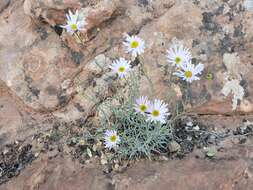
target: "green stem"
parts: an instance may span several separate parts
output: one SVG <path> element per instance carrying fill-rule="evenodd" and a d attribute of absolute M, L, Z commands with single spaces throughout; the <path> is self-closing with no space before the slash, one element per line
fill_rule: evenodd
<path fill-rule="evenodd" d="M 169 87 L 171 87 L 171 84 L 173 83 L 171 83 L 174 71 L 175 71 L 175 67 L 172 67 L 171 72 L 170 70 L 170 75 L 169 79 L 170 83 L 169 82 Z"/>
<path fill-rule="evenodd" d="M 187 82 L 187 104 L 190 103 L 191 104 L 190 90 L 191 88 L 190 89 L 190 84 L 191 83 Z"/>

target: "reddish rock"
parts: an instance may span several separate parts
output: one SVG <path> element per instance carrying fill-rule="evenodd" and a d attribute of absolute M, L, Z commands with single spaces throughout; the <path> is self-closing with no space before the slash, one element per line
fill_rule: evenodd
<path fill-rule="evenodd" d="M 224 190 L 230 190 L 234 189 L 243 190 L 251 190 L 253 183 L 252 177 L 248 177 L 250 176 L 252 171 L 249 170 L 246 162 L 242 160 L 226 161 L 221 161 L 218 163 L 214 162 L 192 159 L 185 159 L 187 160 L 174 161 L 167 163 L 150 163 L 146 162 L 140 163 L 131 168 L 125 173 L 121 176 L 121 175 L 114 176 L 115 183 L 115 189 L 120 190 L 126 190 L 130 189 L 141 190 L 141 189 L 150 190 L 155 189 L 164 190 L 168 189 L 179 190 L 185 189 L 190 190 L 200 190 L 204 189 L 209 190 L 213 190 L 217 189 Z"/>
<path fill-rule="evenodd" d="M 125 53 L 123 45 L 123 33 L 137 34 L 146 41 L 146 51 L 140 58 L 143 63 L 148 76 L 153 84 L 153 90 L 145 75 L 141 79 L 141 94 L 161 98 L 170 103 L 170 110 L 173 110 L 176 103 L 183 102 L 188 111 L 193 114 L 207 116 L 202 118 L 205 123 L 208 119 L 208 125 L 220 128 L 233 128 L 244 119 L 243 115 L 248 114 L 250 119 L 253 110 L 252 63 L 253 13 L 242 9 L 242 0 L 218 1 L 163 0 L 158 1 L 134 0 L 106 0 L 90 1 L 73 0 L 55 1 L 51 0 L 43 1 L 36 0 L 14 1 L 1 0 L 0 5 L 0 121 L 0 136 L 1 146 L 15 139 L 25 139 L 36 133 L 36 130 L 51 128 L 53 124 L 52 120 L 43 125 L 48 115 L 55 120 L 60 119 L 69 122 L 90 119 L 99 124 L 97 107 L 105 100 L 114 95 L 119 85 L 110 74 L 109 66 L 113 60 L 119 57 L 132 58 Z M 227 155 L 220 160 L 213 161 L 189 159 L 162 163 L 143 162 L 131 167 L 126 173 L 113 175 L 111 180 L 105 177 L 102 172 L 94 167 L 81 169 L 79 165 L 65 158 L 58 158 L 50 161 L 46 160 L 38 160 L 28 168 L 19 177 L 0 187 L 2 189 L 57 189 L 61 188 L 72 189 L 104 189 L 114 187 L 118 189 L 177 189 L 222 189 L 226 190 L 239 189 L 252 189 L 252 171 L 248 157 L 244 156 L 235 158 Z M 202 62 L 206 67 L 200 81 L 195 82 L 188 86 L 175 77 L 171 77 L 172 68 L 167 65 L 166 52 L 171 41 L 175 36 L 192 50 L 194 63 Z M 79 9 L 86 14 L 88 25 L 82 35 L 84 41 L 80 43 L 72 36 L 65 32 L 57 31 L 55 25 L 66 24 L 66 13 L 68 9 L 74 10 Z M 232 110 L 231 96 L 225 97 L 220 93 L 226 81 L 227 74 L 239 80 L 245 91 L 245 96 L 234 113 Z M 217 115 L 223 115 L 230 116 L 225 118 Z M 241 151 L 233 154 L 240 155 Z"/>
<path fill-rule="evenodd" d="M 0 3 L 0 13 L 9 5 L 10 1 L 11 0 L 2 0 Z"/>
<path fill-rule="evenodd" d="M 190 158 L 179 160 L 173 160 L 161 162 L 142 161 L 134 164 L 123 173 L 113 173 L 109 175 L 104 174 L 101 168 L 95 164 L 89 164 L 82 167 L 78 164 L 65 156 L 55 158 L 48 160 L 45 156 L 35 161 L 22 172 L 18 178 L 16 178 L 1 186 L 1 190 L 31 190 L 35 189 L 40 190 L 56 190 L 60 189 L 65 190 L 73 189 L 78 190 L 97 190 L 111 188 L 117 190 L 140 189 L 151 190 L 155 189 L 164 190 L 170 189 L 177 190 L 187 189 L 188 190 L 230 190 L 234 189 L 241 190 L 251 190 L 253 183 L 251 162 L 247 157 L 247 151 L 240 151 L 240 149 L 234 149 L 237 151 L 232 151 L 233 155 L 229 153 L 224 157 L 213 161 Z M 232 156 L 237 153 L 239 156 Z"/>
<path fill-rule="evenodd" d="M 27 167 L 25 172 L 24 172 L 16 179 L 0 187 L 1 190 L 35 190 L 33 189 L 42 190 L 69 190 L 73 189 L 78 190 L 94 189 L 99 190 L 104 190 L 110 185 L 109 180 L 103 173 L 101 169 L 92 165 L 83 167 L 80 166 L 80 164 L 74 162 L 68 158 L 60 158 L 49 160 L 45 158 L 43 159 L 36 160 L 32 165 Z"/>

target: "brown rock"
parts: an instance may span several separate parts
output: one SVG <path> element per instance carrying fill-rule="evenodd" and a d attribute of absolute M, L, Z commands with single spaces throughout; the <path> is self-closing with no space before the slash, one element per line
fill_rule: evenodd
<path fill-rule="evenodd" d="M 34 0 L 26 0 L 24 3 L 24 10 L 27 15 L 31 16 L 35 20 L 39 19 L 43 19 L 51 25 L 53 26 L 57 24 L 62 24 L 62 25 L 66 23 L 66 17 L 64 11 L 68 12 L 67 11 L 67 9 L 73 9 L 73 10 L 82 8 L 84 5 L 84 1 L 74 0 L 62 1 L 58 3 L 56 3 L 52 0 L 42 2 L 38 0 L 32 1 Z M 104 0 L 102 1 L 98 0 L 100 1 L 96 1 L 95 5 L 92 6 L 96 8 L 93 8 L 90 6 L 88 6 L 79 11 L 85 13 L 83 14 L 88 16 L 87 17 L 88 26 L 85 27 L 88 29 L 90 29 L 94 27 L 99 25 L 106 20 L 110 19 L 113 13 L 115 12 L 119 5 L 119 1 L 118 0 L 108 1 Z M 88 5 L 91 3 L 87 0 L 86 5 Z"/>
<path fill-rule="evenodd" d="M 1 44 L 7 44 L 0 50 L 1 62 L 0 71 L 2 80 L 28 105 L 34 109 L 45 111 L 48 109 L 54 109 L 68 101 L 68 96 L 66 97 L 62 94 L 60 86 L 63 81 L 71 77 L 77 70 L 79 60 L 74 57 L 68 49 L 61 46 L 61 42 L 57 34 L 50 29 L 36 26 L 33 25 L 30 18 L 25 15 L 21 6 L 22 5 L 20 1 L 15 1 L 12 6 L 18 6 L 18 8 L 8 16 L 7 20 L 2 16 L 0 21 L 3 26 L 0 30 L 2 34 L 0 38 Z M 20 25 L 17 23 L 23 23 Z M 60 71 L 59 68 L 63 68 Z"/>
<path fill-rule="evenodd" d="M 12 99 L 6 96 L 1 96 L 0 99 L 0 141 L 1 147 L 5 144 L 10 142 L 17 138 L 18 135 L 20 130 L 22 129 L 22 117 L 19 112 Z"/>
<path fill-rule="evenodd" d="M 43 120 L 46 119 L 45 115 L 38 115 L 35 113 L 27 106 L 23 103 L 21 99 L 17 96 L 5 85 L 3 81 L 0 80 L 0 150 L 7 144 L 12 143 L 17 140 L 23 140 L 32 137 L 36 133 L 48 130 L 48 127 L 52 126 L 47 124 L 45 125 L 43 124 Z"/>
<path fill-rule="evenodd" d="M 109 180 L 103 174 L 102 170 L 98 169 L 91 165 L 81 168 L 80 164 L 74 162 L 69 159 L 65 158 L 61 158 L 48 160 L 46 159 L 39 159 L 34 162 L 32 166 L 27 167 L 26 172 L 22 173 L 18 179 L 12 181 L 1 187 L 0 186 L 1 190 L 31 190 L 35 189 L 42 190 L 59 190 L 57 189 L 66 190 L 74 189 L 77 190 L 84 190 L 89 189 L 104 190 L 109 184 Z"/>
<path fill-rule="evenodd" d="M 8 8 L 8 6 L 10 2 L 10 0 L 2 0 L 0 3 L 0 14 L 7 6 Z"/>
<path fill-rule="evenodd" d="M 120 190 L 124 190 L 133 189 L 137 190 L 142 189 L 148 190 L 155 189 L 164 190 L 168 189 L 179 190 L 185 189 L 190 190 L 203 190 L 201 189 L 212 190 L 217 189 L 230 190 L 234 189 L 249 190 L 252 188 L 253 183 L 252 178 L 247 178 L 247 173 L 245 176 L 245 171 L 247 171 L 247 166 L 246 162 L 242 160 L 232 161 L 222 161 L 218 163 L 201 160 L 193 159 L 189 159 L 185 160 L 172 162 L 158 163 L 143 162 L 138 164 L 126 171 L 125 175 L 117 175 L 113 177 L 114 181 L 115 189 Z"/>
<path fill-rule="evenodd" d="M 60 119 L 69 122 L 80 120 L 85 124 L 86 120 L 91 117 L 99 126 L 97 107 L 110 97 L 114 95 L 118 87 L 110 72 L 109 66 L 113 60 L 119 57 L 125 57 L 130 59 L 122 45 L 123 39 L 123 33 L 137 34 L 146 41 L 146 51 L 141 57 L 147 74 L 153 85 L 153 90 L 145 75 L 141 79 L 141 93 L 152 98 L 162 98 L 173 105 L 177 102 L 184 102 L 189 94 L 190 101 L 188 105 L 190 111 L 196 114 L 209 116 L 202 117 L 203 122 L 209 126 L 223 130 L 228 128 L 233 129 L 239 125 L 245 114 L 252 114 L 253 106 L 252 52 L 253 48 L 252 42 L 253 34 L 252 13 L 241 8 L 241 1 L 236 0 L 226 1 L 217 1 L 161 0 L 157 1 L 135 0 L 90 0 L 86 1 L 76 0 L 55 1 L 51 0 L 43 1 L 35 0 L 15 1 L 1 0 L 0 5 L 0 140 L 1 146 L 17 139 L 27 139 L 41 130 L 45 130 L 52 127 L 54 121 Z M 45 189 L 107 189 L 112 188 L 119 189 L 193 189 L 208 190 L 219 189 L 230 190 L 234 189 L 243 190 L 252 189 L 252 170 L 250 166 L 251 162 L 246 155 L 253 151 L 247 149 L 243 151 L 235 151 L 231 154 L 217 154 L 217 160 L 211 161 L 189 158 L 161 163 L 145 162 L 138 163 L 122 174 L 111 174 L 112 179 L 107 178 L 96 165 L 90 165 L 81 169 L 80 165 L 68 159 L 51 154 L 52 160 L 38 158 L 33 164 L 22 172 L 20 176 L 1 186 L 0 189 L 14 190 Z M 175 36 L 192 50 L 194 63 L 202 62 L 206 67 L 200 81 L 193 82 L 189 87 L 175 77 L 171 77 L 172 68 L 168 66 L 166 59 L 166 51 L 171 41 Z M 66 22 L 65 12 L 69 9 L 81 9 L 87 16 L 88 25 L 83 34 L 85 42 L 80 44 L 71 36 L 65 32 L 57 32 L 52 27 Z M 221 94 L 221 90 L 226 81 L 226 72 L 239 80 L 245 91 L 245 95 L 236 112 L 232 112 L 231 97 L 226 98 Z M 225 118 L 217 115 L 234 116 Z M 46 121 L 50 114 L 50 121 Z"/>
<path fill-rule="evenodd" d="M 191 190 L 217 190 L 215 189 L 230 190 L 234 189 L 243 190 L 251 190 L 253 185 L 252 170 L 250 166 L 251 162 L 249 160 L 243 158 L 243 152 L 240 152 L 240 158 L 236 157 L 225 157 L 220 160 L 213 161 L 191 158 L 180 160 L 173 160 L 161 162 L 142 161 L 134 164 L 124 172 L 110 174 L 110 178 L 105 175 L 100 167 L 95 164 L 90 164 L 86 165 L 81 168 L 80 164 L 74 162 L 70 159 L 66 157 L 59 157 L 48 160 L 45 156 L 35 161 L 22 172 L 18 178 L 16 178 L 1 186 L 1 190 L 17 190 L 21 189 L 30 190 L 34 189 L 41 190 L 56 190 L 60 189 L 65 190 L 73 189 L 78 190 L 87 190 L 85 189 L 95 190 L 106 189 L 110 187 L 116 190 L 124 190 L 133 189 L 137 190 L 142 189 L 149 190 L 153 189 L 166 190 L 169 188 L 175 190 L 180 190 L 184 189 Z"/>
<path fill-rule="evenodd" d="M 109 61 L 121 57 L 128 57 L 122 45 L 123 33 L 138 34 L 146 41 L 146 50 L 142 58 L 147 74 L 154 86 L 151 90 L 148 79 L 143 76 L 141 80 L 141 93 L 153 97 L 161 98 L 171 103 L 171 110 L 176 102 L 185 101 L 187 93 L 190 97 L 190 102 L 187 106 L 191 112 L 202 114 L 214 114 L 233 115 L 230 98 L 225 98 L 220 92 L 225 82 L 224 72 L 232 73 L 236 77 L 242 76 L 240 80 L 246 92 L 244 99 L 238 107 L 237 113 L 252 113 L 251 81 L 252 77 L 250 71 L 252 48 L 252 14 L 239 10 L 240 2 L 228 3 L 224 2 L 214 3 L 203 1 L 198 4 L 187 1 L 175 1 L 171 0 L 142 2 L 134 0 L 128 1 L 84 1 L 71 0 L 58 3 L 54 1 L 34 1 L 26 0 L 25 2 L 19 1 L 12 1 L 7 9 L 0 16 L 1 31 L 0 42 L 0 77 L 25 104 L 36 111 L 51 112 L 55 115 L 68 121 L 94 115 L 94 107 L 95 103 L 86 97 L 81 97 L 76 91 L 80 79 L 85 85 L 85 91 L 96 96 L 102 86 L 99 102 L 113 93 L 112 82 L 105 77 L 110 69 L 94 70 L 92 64 L 97 56 L 103 54 Z M 203 62 L 205 69 L 200 81 L 195 81 L 187 90 L 185 85 L 175 77 L 170 78 L 171 69 L 166 60 L 166 51 L 171 41 L 175 36 L 192 50 L 196 63 Z M 62 24 L 66 21 L 64 10 L 81 8 L 87 15 L 88 21 L 89 39 L 83 44 L 78 44 L 73 37 L 65 33 L 59 37 L 49 25 Z M 232 23 L 226 11 L 234 7 L 236 8 Z M 234 68 L 240 68 L 240 73 L 235 73 Z M 213 77 L 208 80 L 207 75 L 211 73 Z M 38 22 L 41 18 L 47 23 Z M 244 28 L 240 30 L 240 24 L 243 24 Z M 224 10 L 218 8 L 224 5 Z M 245 16 L 240 17 L 238 12 Z M 224 26 L 224 30 L 219 26 Z"/>

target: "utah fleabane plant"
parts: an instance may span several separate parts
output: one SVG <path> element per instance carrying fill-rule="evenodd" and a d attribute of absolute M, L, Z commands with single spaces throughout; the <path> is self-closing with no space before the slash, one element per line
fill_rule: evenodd
<path fill-rule="evenodd" d="M 174 66 L 180 67 L 183 63 L 189 63 L 191 61 L 192 57 L 191 53 L 188 48 L 184 47 L 182 43 L 177 41 L 175 41 L 171 44 L 173 45 L 167 51 L 167 56 L 168 62 Z"/>
<path fill-rule="evenodd" d="M 182 64 L 180 69 L 178 69 L 175 73 L 174 71 L 174 75 L 175 75 L 179 77 L 187 82 L 191 83 L 196 80 L 200 80 L 200 79 L 197 75 L 201 74 L 204 69 L 204 65 L 200 63 L 197 65 L 196 66 L 190 62 L 190 63 L 187 64 L 187 63 Z"/>
<path fill-rule="evenodd" d="M 66 25 L 62 25 L 61 27 L 66 29 L 68 33 L 72 34 L 71 35 L 78 31 L 79 31 L 83 30 L 85 25 L 87 25 L 87 23 L 84 17 L 82 17 L 79 13 L 77 9 L 74 15 L 71 11 L 72 10 L 69 10 L 69 14 L 66 14 L 67 19 L 67 23 Z"/>
<path fill-rule="evenodd" d="M 168 105 L 161 100 L 157 99 L 156 99 L 151 103 L 150 107 L 147 112 L 148 112 L 147 117 L 147 121 L 156 122 L 164 123 L 166 122 L 166 118 L 167 118 L 169 114 Z"/>
<path fill-rule="evenodd" d="M 137 56 L 142 54 L 143 52 L 144 54 L 145 44 L 144 40 L 137 36 L 134 35 L 132 36 L 127 35 L 129 34 L 125 34 L 125 41 L 123 43 L 126 47 L 126 52 L 131 54 L 133 57 L 137 57 Z"/>
<path fill-rule="evenodd" d="M 116 134 L 118 133 L 114 130 L 106 130 L 105 134 L 104 135 L 104 143 L 106 148 L 111 149 L 115 149 L 118 145 L 120 142 L 120 137 Z"/>
<path fill-rule="evenodd" d="M 171 138 L 171 124 L 169 120 L 165 124 L 160 122 L 147 121 L 148 115 L 148 108 L 150 107 L 148 98 L 144 96 L 142 98 L 139 93 L 139 89 L 140 77 L 139 72 L 134 72 L 133 70 L 129 73 L 129 77 L 126 78 L 127 88 L 125 92 L 123 93 L 120 91 L 112 97 L 111 101 L 105 103 L 103 107 L 100 107 L 101 111 L 100 120 L 102 126 L 106 129 L 114 129 L 117 133 L 120 138 L 120 143 L 118 143 L 117 149 L 114 149 L 115 156 L 117 156 L 123 159 L 132 159 L 146 157 L 150 157 L 153 155 L 167 150 L 167 145 Z M 158 115 L 167 115 L 167 109 L 160 109 L 164 107 L 162 106 L 168 107 L 164 104 L 162 102 L 158 108 L 161 114 Z M 166 120 L 166 118 L 160 117 L 160 120 Z M 107 113 L 109 109 L 110 114 Z"/>
<path fill-rule="evenodd" d="M 130 69 L 130 61 L 128 61 L 124 58 L 119 58 L 119 59 L 114 61 L 112 65 L 109 67 L 111 68 L 113 72 L 117 74 L 119 78 L 124 78 L 126 76 Z"/>

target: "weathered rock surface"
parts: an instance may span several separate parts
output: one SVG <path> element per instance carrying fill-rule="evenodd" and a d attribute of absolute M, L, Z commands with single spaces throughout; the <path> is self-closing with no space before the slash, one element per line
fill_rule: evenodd
<path fill-rule="evenodd" d="M 164 190 L 169 188 L 175 190 L 187 189 L 188 190 L 199 190 L 204 189 L 208 190 L 221 189 L 226 189 L 230 190 L 235 189 L 248 190 L 252 188 L 253 183 L 252 179 L 247 179 L 247 163 L 241 160 L 235 161 L 222 161 L 218 163 L 206 163 L 206 161 L 199 161 L 195 159 L 190 159 L 188 160 L 183 160 L 186 162 L 181 166 L 181 161 L 168 163 L 152 163 L 152 164 L 145 162 L 138 165 L 134 167 L 129 169 L 123 176 L 117 175 L 115 180 L 116 188 L 114 189 L 120 190 L 124 190 L 133 189 L 137 190 L 144 189 L 148 190 L 155 189 L 159 189 Z"/>
<path fill-rule="evenodd" d="M 88 119 L 97 115 L 96 106 L 115 93 L 118 85 L 110 73 L 109 66 L 113 60 L 119 57 L 131 58 L 126 54 L 123 45 L 123 33 L 137 34 L 146 41 L 146 49 L 142 59 L 145 69 L 153 84 L 155 91 L 150 90 L 150 85 L 144 75 L 141 80 L 141 92 L 150 96 L 162 98 L 172 105 L 190 99 L 190 104 L 185 105 L 190 113 L 202 115 L 214 115 L 204 119 L 214 121 L 220 128 L 233 127 L 243 119 L 242 115 L 248 114 L 252 119 L 253 104 L 252 77 L 253 29 L 253 13 L 244 9 L 242 0 L 215 1 L 201 0 L 159 0 L 155 1 L 149 0 L 68 0 L 60 1 L 48 0 L 44 1 L 34 0 L 0 0 L 0 139 L 1 146 L 17 139 L 24 139 L 33 135 L 36 130 L 46 130 L 53 125 L 52 118 L 70 122 L 82 119 L 84 123 Z M 160 189 L 167 189 L 171 186 L 175 189 L 252 189 L 252 169 L 249 165 L 251 157 L 246 156 L 226 161 L 219 160 L 213 163 L 196 160 L 192 158 L 183 162 L 177 161 L 163 164 L 151 163 L 141 163 L 130 169 L 123 175 L 116 174 L 110 180 L 97 169 L 81 168 L 65 158 L 50 161 L 38 160 L 19 177 L 0 189 L 57 189 L 61 188 L 88 189 L 154 189 L 160 185 Z M 170 79 L 171 68 L 166 61 L 166 52 L 171 42 L 175 37 L 183 41 L 185 45 L 192 50 L 194 63 L 202 62 L 206 67 L 200 81 L 194 83 L 188 87 L 176 78 Z M 77 42 L 75 38 L 60 29 L 59 25 L 65 24 L 65 14 L 69 9 L 74 10 L 78 8 L 86 14 L 88 24 L 86 30 L 82 32 L 83 42 Z M 224 97 L 221 92 L 228 75 L 232 78 L 238 79 L 245 90 L 245 95 L 236 111 L 232 113 L 232 104 L 231 97 Z M 225 118 L 217 115 L 232 116 Z"/>
<path fill-rule="evenodd" d="M 45 131 L 51 128 L 53 123 L 48 115 L 39 115 L 34 112 L 30 107 L 26 106 L 21 99 L 6 86 L 4 82 L 0 80 L 0 145 L 0 151 L 5 144 L 12 143 L 16 140 L 23 140 L 31 137 L 39 132 Z"/>
<path fill-rule="evenodd" d="M 10 1 L 11 0 L 4 0 L 0 2 L 0 13 L 9 5 Z"/>
<path fill-rule="evenodd" d="M 37 160 L 33 163 L 33 165 L 27 168 L 27 172 L 24 172 L 17 180 L 0 187 L 1 190 L 34 190 L 32 189 L 55 190 L 59 189 L 66 190 L 79 190 L 90 189 L 103 190 L 110 186 L 110 181 L 103 174 L 102 170 L 93 166 L 86 166 L 85 168 L 81 168 L 79 164 L 74 162 L 70 159 L 64 158 L 60 158 L 56 159 L 50 160 L 45 159 Z"/>
<path fill-rule="evenodd" d="M 185 45 L 192 49 L 195 63 L 202 62 L 205 66 L 205 71 L 201 81 L 193 83 L 190 88 L 191 105 L 187 105 L 189 108 L 194 107 L 193 112 L 204 114 L 232 114 L 230 98 L 226 98 L 220 93 L 225 81 L 225 72 L 230 73 L 233 66 L 224 65 L 223 55 L 236 54 L 238 58 L 236 68 L 240 68 L 239 72 L 234 74 L 241 82 L 246 92 L 245 97 L 238 109 L 241 113 L 251 113 L 253 108 L 250 86 L 252 78 L 250 72 L 251 67 L 252 39 L 252 13 L 243 9 L 241 3 L 237 1 L 221 2 L 215 4 L 207 2 L 177 1 L 169 0 L 161 2 L 157 1 L 97 1 L 62 1 L 58 3 L 51 1 L 27 1 L 11 1 L 8 7 L 1 13 L 1 49 L 0 53 L 1 57 L 1 78 L 23 101 L 26 105 L 37 111 L 49 112 L 64 112 L 68 121 L 70 114 L 76 111 L 77 115 L 73 118 L 88 116 L 90 112 L 81 113 L 71 105 L 79 103 L 86 106 L 81 110 L 90 110 L 94 104 L 87 105 L 87 99 L 78 97 L 76 90 L 79 84 L 75 83 L 80 76 L 86 88 L 93 88 L 95 83 L 86 81 L 96 81 L 96 85 L 103 86 L 104 82 L 109 88 L 112 82 L 105 82 L 107 69 L 97 71 L 95 76 L 90 64 L 97 55 L 106 56 L 105 60 L 111 60 L 120 56 L 126 57 L 122 45 L 123 33 L 138 33 L 146 42 L 147 47 L 143 59 L 147 72 L 152 81 L 155 88 L 153 95 L 167 100 L 171 97 L 179 100 L 186 97 L 186 87 L 177 80 L 172 80 L 173 83 L 169 82 L 171 67 L 168 67 L 166 59 L 166 50 L 174 37 L 184 41 Z M 83 8 L 87 16 L 88 26 L 83 35 L 87 35 L 87 41 L 79 45 L 72 37 L 65 33 L 56 33 L 54 28 L 56 24 L 65 24 L 65 12 L 69 9 Z M 142 85 L 142 93 L 149 93 L 149 84 L 143 76 Z M 183 97 L 173 97 L 175 90 Z M 68 114 L 67 109 L 71 109 Z"/>
<path fill-rule="evenodd" d="M 60 189 L 65 190 L 84 190 L 88 189 L 93 190 L 107 189 L 124 190 L 133 189 L 137 190 L 141 189 L 150 190 L 155 189 L 164 190 L 168 189 L 179 190 L 185 189 L 186 190 L 218 190 L 230 190 L 234 189 L 239 190 L 251 190 L 253 186 L 252 167 L 252 153 L 249 154 L 250 149 L 237 148 L 228 153 L 224 156 L 220 156 L 217 160 L 212 161 L 193 158 L 194 157 L 181 160 L 175 160 L 160 162 L 141 161 L 134 164 L 123 173 L 103 174 L 102 169 L 95 164 L 89 164 L 83 167 L 64 156 L 49 160 L 45 157 L 37 160 L 23 171 L 19 177 L 0 187 L 1 190 L 31 190 L 35 189 L 42 190 L 56 190 Z"/>

